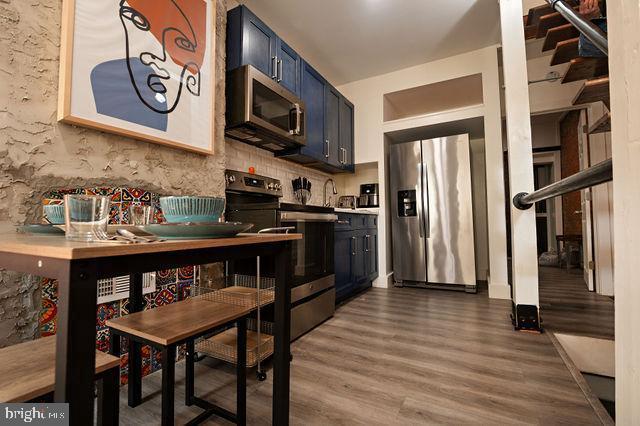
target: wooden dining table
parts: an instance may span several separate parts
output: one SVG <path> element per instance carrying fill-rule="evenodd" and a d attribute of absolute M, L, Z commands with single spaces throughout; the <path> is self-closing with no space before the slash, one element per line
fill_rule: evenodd
<path fill-rule="evenodd" d="M 0 234 L 0 268 L 58 280 L 58 321 L 56 337 L 55 402 L 69 402 L 70 423 L 75 426 L 93 424 L 94 396 L 93 384 L 95 359 L 97 280 L 130 274 L 130 304 L 134 311 L 142 308 L 142 273 L 218 262 L 250 259 L 259 256 L 269 256 L 275 258 L 274 338 L 272 424 L 287 425 L 289 420 L 290 360 L 290 289 L 293 271 L 291 259 L 292 242 L 302 238 L 302 234 L 241 234 L 232 238 L 189 240 L 174 240 L 150 243 L 124 244 L 113 242 L 72 242 L 59 235 L 36 235 L 13 233 Z M 141 372 L 129 371 L 129 379 L 134 381 L 134 397 L 137 391 L 135 386 L 141 384 Z M 140 360 L 130 360 L 134 365 Z"/>

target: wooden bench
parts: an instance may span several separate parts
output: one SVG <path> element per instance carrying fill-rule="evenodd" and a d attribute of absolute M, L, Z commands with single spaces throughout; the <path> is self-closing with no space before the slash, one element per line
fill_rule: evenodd
<path fill-rule="evenodd" d="M 111 334 L 111 354 L 119 355 L 120 339 L 116 336 L 123 336 L 143 344 L 151 345 L 162 352 L 162 425 L 172 425 L 174 421 L 175 358 L 177 346 L 186 343 L 187 347 L 186 364 L 186 380 L 185 405 L 195 405 L 207 410 L 190 423 L 198 423 L 215 414 L 238 424 L 246 424 L 246 319 L 252 308 L 215 302 L 198 298 L 193 298 L 188 300 L 125 316 L 107 321 Z M 237 387 L 237 403 L 236 414 L 196 397 L 194 393 L 194 340 L 233 323 L 237 324 L 239 337 L 237 342 L 238 362 L 236 367 Z M 141 401 L 141 394 L 136 399 Z"/>
<path fill-rule="evenodd" d="M 6 403 L 29 402 L 36 400 L 52 400 L 55 383 L 56 340 L 54 335 L 10 346 L 0 349 L 0 402 Z M 120 376 L 119 372 L 120 358 L 101 352 L 96 350 L 95 373 L 98 383 L 98 425 L 117 425 L 119 420 L 119 394 Z"/>

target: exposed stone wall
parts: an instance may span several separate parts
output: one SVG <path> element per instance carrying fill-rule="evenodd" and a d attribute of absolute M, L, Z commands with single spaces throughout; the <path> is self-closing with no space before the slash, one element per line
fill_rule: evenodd
<path fill-rule="evenodd" d="M 0 111 L 0 231 L 10 230 L 23 223 L 37 221 L 41 215 L 40 200 L 45 190 L 62 187 L 115 186 L 135 186 L 163 193 L 185 193 L 219 195 L 224 194 L 224 92 L 226 0 L 217 0 L 216 50 L 215 155 L 205 156 L 56 122 L 61 15 L 62 0 L 0 0 Z M 0 274 L 0 347 L 32 338 L 37 331 L 37 316 L 40 304 L 36 280 L 10 273 Z"/>
<path fill-rule="evenodd" d="M 580 111 L 570 111 L 560 124 L 561 146 L 561 177 L 566 178 L 580 171 L 579 140 L 579 131 Z M 582 235 L 582 226 L 581 215 L 574 212 L 581 210 L 581 195 L 579 191 L 562 196 L 563 228 L 565 235 Z"/>

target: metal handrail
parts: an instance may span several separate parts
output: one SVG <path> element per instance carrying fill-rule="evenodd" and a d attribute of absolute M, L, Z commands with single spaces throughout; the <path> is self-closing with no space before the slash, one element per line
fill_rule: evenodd
<path fill-rule="evenodd" d="M 520 193 L 515 196 L 513 200 L 514 206 L 521 210 L 527 210 L 535 203 L 566 194 L 575 191 L 591 187 L 606 182 L 612 181 L 613 177 L 612 164 L 612 160 L 608 159 L 573 175 L 531 193 Z"/>
<path fill-rule="evenodd" d="M 549 5 L 560 14 L 586 37 L 600 50 L 608 56 L 608 42 L 607 35 L 597 26 L 590 21 L 584 18 L 579 14 L 563 0 L 546 0 Z"/>

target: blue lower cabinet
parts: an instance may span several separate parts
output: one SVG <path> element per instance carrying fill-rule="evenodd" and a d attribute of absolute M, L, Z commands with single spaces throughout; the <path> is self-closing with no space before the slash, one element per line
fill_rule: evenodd
<path fill-rule="evenodd" d="M 338 225 L 336 225 L 335 240 L 335 265 L 336 287 L 336 302 L 338 303 L 371 286 L 372 281 L 378 277 L 378 253 L 377 220 L 371 220 L 378 217 L 356 214 L 348 214 L 340 213 Z"/>

